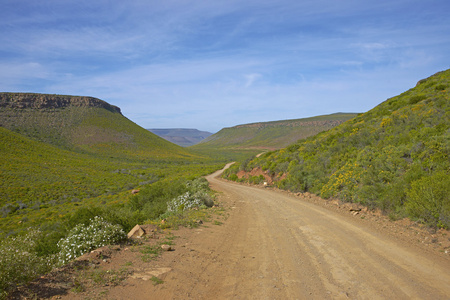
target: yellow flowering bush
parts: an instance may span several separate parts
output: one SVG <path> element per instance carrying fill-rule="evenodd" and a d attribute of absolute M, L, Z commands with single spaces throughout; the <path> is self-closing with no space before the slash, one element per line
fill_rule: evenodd
<path fill-rule="evenodd" d="M 354 200 L 355 192 L 359 185 L 361 177 L 364 172 L 363 168 L 355 162 L 348 162 L 341 168 L 336 172 L 331 175 L 329 180 L 322 188 L 321 192 L 321 196 L 325 198 L 334 197 L 338 197 L 345 201 L 350 201 Z"/>

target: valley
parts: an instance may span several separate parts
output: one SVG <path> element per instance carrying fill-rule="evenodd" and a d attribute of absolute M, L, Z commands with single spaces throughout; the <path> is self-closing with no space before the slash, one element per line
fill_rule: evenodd
<path fill-rule="evenodd" d="M 143 260 L 166 264 L 171 271 L 152 276 L 155 287 L 127 275 L 140 274 L 143 270 L 109 260 L 109 267 L 119 266 L 125 275 L 114 285 L 116 289 L 85 285 L 70 278 L 59 295 L 82 299 L 87 291 L 124 299 L 125 295 L 143 290 L 165 298 L 204 298 L 211 295 L 221 298 L 254 296 L 258 298 L 372 298 L 378 295 L 387 298 L 431 297 L 442 300 L 449 292 L 448 268 L 450 215 L 449 138 L 450 69 L 419 81 L 416 86 L 362 114 L 335 114 L 304 119 L 246 124 L 224 129 L 193 146 L 180 147 L 139 126 L 121 114 L 121 109 L 102 100 L 90 97 L 20 93 L 0 93 L 0 177 L 1 234 L 0 253 L 0 299 L 20 289 L 20 295 L 27 295 L 26 284 L 59 267 L 69 267 L 72 260 L 93 250 L 115 244 L 114 249 L 135 249 L 138 253 L 129 257 L 136 261 L 144 253 Z M 181 227 L 194 228 L 182 247 L 161 255 L 161 249 L 128 239 L 126 235 L 136 224 L 154 226 L 167 234 Z M 394 240 L 384 228 L 396 222 L 410 224 L 396 233 L 409 238 Z M 237 162 L 220 175 L 234 184 L 209 175 L 233 160 Z M 83 270 L 89 274 L 102 274 L 95 265 Z M 385 226 L 371 225 L 383 219 Z"/>
<path fill-rule="evenodd" d="M 192 146 L 202 141 L 206 138 L 213 134 L 206 131 L 202 131 L 195 129 L 172 128 L 174 129 L 148 129 L 148 130 L 165 139 L 177 145 L 185 147 Z"/>

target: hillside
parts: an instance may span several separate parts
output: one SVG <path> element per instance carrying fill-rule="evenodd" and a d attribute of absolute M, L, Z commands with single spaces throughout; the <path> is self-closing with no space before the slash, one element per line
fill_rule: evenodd
<path fill-rule="evenodd" d="M 241 125 L 223 129 L 202 141 L 191 149 L 210 149 L 224 148 L 247 149 L 280 149 L 299 140 L 316 134 L 334 127 L 350 119 L 354 118 L 357 114 L 351 113 L 337 113 L 335 114 L 327 115 L 301 119 L 254 123 Z"/>
<path fill-rule="evenodd" d="M 123 116 L 118 108 L 96 98 L 52 95 L 17 93 L 0 93 L 0 148 L 2 155 L 0 159 L 0 236 L 21 230 L 31 225 L 57 222 L 84 206 L 102 203 L 127 203 L 130 189 L 140 189 L 157 182 L 185 177 L 193 177 L 210 172 L 218 167 L 215 162 L 169 142 L 140 127 Z"/>
<path fill-rule="evenodd" d="M 186 147 L 194 145 L 200 142 L 211 135 L 212 133 L 205 131 L 200 131 L 196 129 L 172 128 L 174 129 L 147 129 L 157 135 L 173 143 L 183 147 Z"/>
<path fill-rule="evenodd" d="M 181 220 L 184 224 L 198 220 L 198 216 L 186 217 L 183 211 L 172 212 L 168 216 L 169 204 L 176 208 L 185 206 L 187 195 L 197 195 L 187 200 L 199 206 L 204 205 L 212 206 L 213 201 L 209 194 L 208 185 L 205 179 L 199 177 L 209 174 L 222 166 L 208 160 L 187 158 L 181 160 L 178 156 L 164 155 L 164 160 L 143 156 L 144 159 L 116 152 L 117 157 L 110 157 L 93 152 L 71 151 L 62 147 L 36 140 L 0 126 L 0 245 L 0 299 L 10 299 L 10 294 L 24 283 L 37 278 L 85 253 L 109 244 L 118 243 L 126 239 L 126 233 L 137 224 L 155 221 L 164 213 L 167 219 Z M 178 198 L 185 201 L 182 205 L 177 204 Z"/>
<path fill-rule="evenodd" d="M 281 188 L 297 192 L 310 192 L 318 194 L 325 198 L 338 198 L 344 201 L 361 203 L 372 208 L 379 208 L 394 218 L 409 217 L 432 226 L 450 228 L 450 158 L 450 70 L 446 70 L 421 81 L 413 88 L 382 103 L 373 109 L 335 128 L 298 142 L 278 151 L 270 152 L 260 157 L 232 168 L 226 175 L 229 179 L 242 180 L 243 176 L 254 182 L 266 180 Z M 262 176 L 250 176 L 243 173 L 251 171 Z"/>
<path fill-rule="evenodd" d="M 115 159 L 105 159 L 82 153 L 78 153 L 62 149 L 53 145 L 34 140 L 0 127 L 0 148 L 2 155 L 0 162 L 0 201 L 1 233 L 5 234 L 9 230 L 13 230 L 21 224 L 28 226 L 30 221 L 40 223 L 54 216 L 63 215 L 92 198 L 100 196 L 106 196 L 103 201 L 123 191 L 136 187 L 145 182 L 149 183 L 158 180 L 161 175 L 153 169 L 136 164 L 132 164 Z"/>
<path fill-rule="evenodd" d="M 54 145 L 67 150 L 104 156 L 140 159 L 182 158 L 192 156 L 186 150 L 163 139 L 142 128 L 126 118 L 121 113 L 119 108 L 111 105 L 102 100 L 90 97 L 39 94 L 23 93 L 0 93 L 0 126 L 38 141 Z"/>

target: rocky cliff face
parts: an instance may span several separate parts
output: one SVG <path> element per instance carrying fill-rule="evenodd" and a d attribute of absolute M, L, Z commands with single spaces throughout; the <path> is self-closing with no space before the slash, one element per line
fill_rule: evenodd
<path fill-rule="evenodd" d="M 62 108 L 72 106 L 83 107 L 81 106 L 90 107 L 97 107 L 107 109 L 107 110 L 121 114 L 120 108 L 109 104 L 106 102 L 97 98 L 81 96 L 54 95 L 50 94 L 21 93 L 0 93 L 0 108 L 12 108 L 23 109 L 27 108 L 40 109 Z"/>

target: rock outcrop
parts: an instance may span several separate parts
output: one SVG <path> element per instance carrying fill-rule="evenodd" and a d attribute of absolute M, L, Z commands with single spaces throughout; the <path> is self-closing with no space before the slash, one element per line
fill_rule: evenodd
<path fill-rule="evenodd" d="M 102 100 L 93 97 L 60 95 L 29 93 L 0 93 L 0 108 L 7 108 L 24 109 L 28 108 L 39 109 L 51 109 L 62 108 L 71 106 L 80 107 L 94 107 L 103 108 L 113 112 L 121 114 L 120 108 L 109 104 Z"/>

